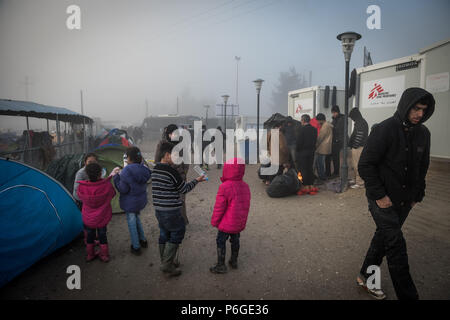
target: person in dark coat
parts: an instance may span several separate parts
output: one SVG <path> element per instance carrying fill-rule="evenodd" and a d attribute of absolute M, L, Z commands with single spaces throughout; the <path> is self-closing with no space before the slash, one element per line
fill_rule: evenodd
<path fill-rule="evenodd" d="M 399 299 L 418 299 L 418 293 L 409 271 L 408 258 L 406 244 L 401 229 L 411 209 L 425 197 L 425 181 L 430 159 L 430 131 L 422 124 L 434 114 L 435 100 L 430 93 L 420 88 L 408 88 L 402 95 L 396 112 L 393 117 L 387 119 L 373 127 L 361 155 L 358 166 L 358 171 L 365 184 L 370 212 L 377 227 L 361 269 L 357 280 L 360 285 L 367 289 L 368 267 L 381 264 L 384 256 L 386 256 L 390 274 L 396 294 Z M 372 289 L 367 291 L 378 298 L 386 297 L 381 290 Z"/>
<path fill-rule="evenodd" d="M 126 150 L 127 164 L 119 174 L 119 167 L 113 169 L 114 180 L 114 184 L 120 195 L 119 203 L 121 208 L 125 211 L 132 244 L 131 245 L 131 252 L 136 255 L 141 255 L 141 247 L 147 248 L 147 241 L 140 218 L 140 213 L 145 207 L 147 203 L 147 183 L 151 176 L 151 170 L 142 164 L 143 157 L 140 151 L 137 147 L 130 147 Z"/>
<path fill-rule="evenodd" d="M 310 125 L 310 116 L 306 114 L 301 116 L 301 122 L 302 126 L 297 137 L 297 154 L 296 158 L 297 162 L 297 169 L 299 169 L 303 179 L 303 188 L 299 191 L 299 195 L 308 193 L 311 194 L 317 194 L 317 189 L 313 188 L 314 178 L 313 166 L 315 149 L 317 137 L 317 129 Z"/>
<path fill-rule="evenodd" d="M 359 161 L 362 150 L 367 140 L 368 134 L 368 125 L 366 121 L 362 116 L 358 108 L 354 108 L 350 111 L 349 116 L 354 122 L 354 128 L 351 136 L 349 142 L 349 146 L 351 149 L 352 166 L 355 174 L 355 183 L 351 188 L 358 188 L 363 187 L 363 182 L 359 175 L 357 166 Z"/>
<path fill-rule="evenodd" d="M 326 157 L 326 172 L 327 176 L 335 177 L 339 176 L 340 168 L 340 161 L 341 153 L 343 148 L 344 134 L 344 115 L 340 113 L 339 106 L 336 105 L 331 108 L 332 115 L 333 121 L 332 119 L 333 131 L 332 150 L 332 154 Z M 333 174 L 331 174 L 331 160 L 333 163 Z"/>

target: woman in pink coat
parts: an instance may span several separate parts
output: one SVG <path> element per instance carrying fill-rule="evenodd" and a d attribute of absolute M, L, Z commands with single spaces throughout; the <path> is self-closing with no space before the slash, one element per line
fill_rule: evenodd
<path fill-rule="evenodd" d="M 112 212 L 111 201 L 116 193 L 111 183 L 111 177 L 104 179 L 101 178 L 102 167 L 97 163 L 91 163 L 86 166 L 86 172 L 89 178 L 89 181 L 78 181 L 79 185 L 77 191 L 77 195 L 83 204 L 82 211 L 82 219 L 87 236 L 86 243 L 87 256 L 86 259 L 88 262 L 94 259 L 98 255 L 95 251 L 95 245 L 94 240 L 97 232 L 100 244 L 100 251 L 99 256 L 102 261 L 109 262 L 109 252 L 106 233 L 106 227 L 112 217 Z"/>
<path fill-rule="evenodd" d="M 245 172 L 245 165 L 243 160 L 235 158 L 227 161 L 224 165 L 221 180 L 223 182 L 220 186 L 218 191 L 211 221 L 212 226 L 218 228 L 218 232 L 216 241 L 217 247 L 218 263 L 209 270 L 214 273 L 227 273 L 227 268 L 225 264 L 226 246 L 226 240 L 230 237 L 231 247 L 231 256 L 229 263 L 233 269 L 237 269 L 237 259 L 240 246 L 239 237 L 240 239 L 240 232 L 244 230 L 246 225 L 250 204 L 251 196 L 248 184 L 242 180 Z"/>

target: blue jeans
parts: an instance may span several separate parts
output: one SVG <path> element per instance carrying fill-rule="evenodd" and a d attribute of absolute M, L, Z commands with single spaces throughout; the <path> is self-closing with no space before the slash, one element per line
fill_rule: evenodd
<path fill-rule="evenodd" d="M 139 217 L 139 213 L 134 213 L 128 212 L 126 213 L 128 226 L 131 238 L 132 245 L 134 249 L 139 249 L 140 247 L 140 241 L 146 241 L 143 228 Z"/>
<path fill-rule="evenodd" d="M 168 211 L 163 211 L 155 210 L 155 214 L 159 224 L 160 231 L 159 244 L 164 244 L 167 242 L 175 244 L 180 244 L 184 238 L 185 232 L 185 221 L 181 214 L 181 208 L 176 209 Z"/>
<path fill-rule="evenodd" d="M 316 166 L 319 178 L 322 180 L 324 180 L 326 179 L 325 170 L 325 161 L 326 155 L 318 154 L 316 154 Z"/>

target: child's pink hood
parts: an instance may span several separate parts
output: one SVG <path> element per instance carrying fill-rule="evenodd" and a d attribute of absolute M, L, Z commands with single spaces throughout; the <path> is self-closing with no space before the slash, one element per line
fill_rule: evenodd
<path fill-rule="evenodd" d="M 228 180 L 237 181 L 241 181 L 242 180 L 245 173 L 245 165 L 243 159 L 234 158 L 229 160 L 224 164 L 223 171 L 223 176 L 219 179 L 223 182 L 227 181 Z"/>

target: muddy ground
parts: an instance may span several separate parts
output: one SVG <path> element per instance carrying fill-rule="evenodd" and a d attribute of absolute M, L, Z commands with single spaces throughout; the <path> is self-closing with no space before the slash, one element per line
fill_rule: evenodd
<path fill-rule="evenodd" d="M 274 200 L 266 195 L 265 187 L 258 178 L 255 165 L 248 165 L 244 179 L 250 186 L 252 195 L 251 208 L 246 229 L 241 234 L 241 249 L 239 259 L 239 268 L 224 275 L 216 275 L 209 272 L 209 268 L 216 260 L 215 241 L 217 230 L 210 226 L 210 219 L 221 172 L 214 167 L 208 172 L 209 181 L 198 185 L 187 197 L 188 215 L 190 219 L 182 249 L 181 266 L 183 273 L 180 277 L 169 279 L 159 271 L 158 228 L 151 202 L 142 213 L 141 217 L 149 243 L 149 248 L 144 250 L 142 256 L 135 256 L 130 253 L 130 241 L 125 215 L 116 213 L 108 227 L 111 261 L 105 264 L 98 260 L 88 263 L 84 261 L 85 249 L 82 239 L 78 239 L 63 249 L 39 262 L 0 290 L 0 299 L 243 299 L 371 299 L 355 285 L 355 279 L 376 226 L 368 213 L 364 189 L 350 189 L 341 195 L 323 189 L 315 196 L 294 196 Z M 413 209 L 403 228 L 408 247 L 411 273 L 422 299 L 450 299 L 450 171 L 430 170 L 427 179 L 428 186 L 425 200 Z M 81 290 L 68 290 L 66 286 L 66 268 L 71 265 L 78 265 L 81 269 Z M 383 288 L 390 299 L 396 299 L 385 260 L 381 269 Z M 146 143 L 140 148 L 150 156 L 154 151 L 154 143 Z M 191 170 L 188 177 L 192 178 L 197 175 Z M 227 259 L 230 253 L 228 244 Z"/>

